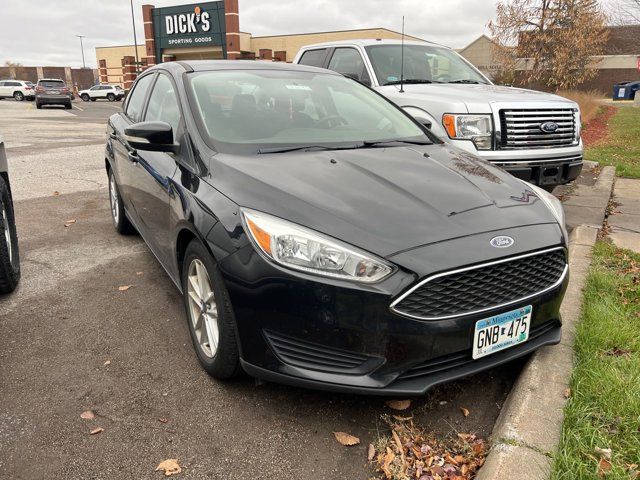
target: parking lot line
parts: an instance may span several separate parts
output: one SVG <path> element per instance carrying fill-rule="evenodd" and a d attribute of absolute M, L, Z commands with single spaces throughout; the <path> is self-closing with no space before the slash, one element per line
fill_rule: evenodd
<path fill-rule="evenodd" d="M 81 108 L 76 105 L 73 105 L 73 107 L 81 111 L 83 111 L 85 110 Z"/>

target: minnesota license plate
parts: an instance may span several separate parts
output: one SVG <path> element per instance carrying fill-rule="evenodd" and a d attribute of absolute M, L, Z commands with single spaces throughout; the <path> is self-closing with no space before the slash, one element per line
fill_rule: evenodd
<path fill-rule="evenodd" d="M 532 306 L 528 306 L 478 321 L 475 326 L 472 357 L 476 359 L 489 355 L 527 341 L 529 335 L 530 323 L 532 312 Z"/>

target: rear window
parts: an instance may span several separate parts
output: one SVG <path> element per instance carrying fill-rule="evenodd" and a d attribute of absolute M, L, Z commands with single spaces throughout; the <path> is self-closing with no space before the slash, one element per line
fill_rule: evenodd
<path fill-rule="evenodd" d="M 45 88 L 62 88 L 66 85 L 63 81 L 55 80 L 52 80 L 48 81 L 39 81 L 38 85 Z"/>
<path fill-rule="evenodd" d="M 300 59 L 298 63 L 302 65 L 312 66 L 317 67 L 322 67 L 325 59 L 327 50 L 325 49 L 318 49 L 314 50 L 309 50 L 304 53 Z"/>

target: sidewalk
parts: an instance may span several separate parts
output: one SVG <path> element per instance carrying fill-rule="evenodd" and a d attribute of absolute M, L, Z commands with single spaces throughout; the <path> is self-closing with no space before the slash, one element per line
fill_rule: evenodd
<path fill-rule="evenodd" d="M 610 229 L 609 236 L 613 242 L 618 247 L 628 249 L 640 253 L 640 180 L 636 179 L 628 179 L 618 178 L 615 183 L 613 199 L 617 204 L 608 219 Z"/>

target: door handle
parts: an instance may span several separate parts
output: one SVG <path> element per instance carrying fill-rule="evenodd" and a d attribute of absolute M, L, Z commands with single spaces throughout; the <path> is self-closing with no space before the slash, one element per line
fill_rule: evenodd
<path fill-rule="evenodd" d="M 116 136 L 115 132 L 110 132 L 109 135 L 110 138 L 113 139 L 117 139 L 117 134 Z"/>
<path fill-rule="evenodd" d="M 129 151 L 128 154 L 128 159 L 133 163 L 138 163 L 139 159 L 139 157 L 136 151 L 135 150 L 133 151 Z"/>

